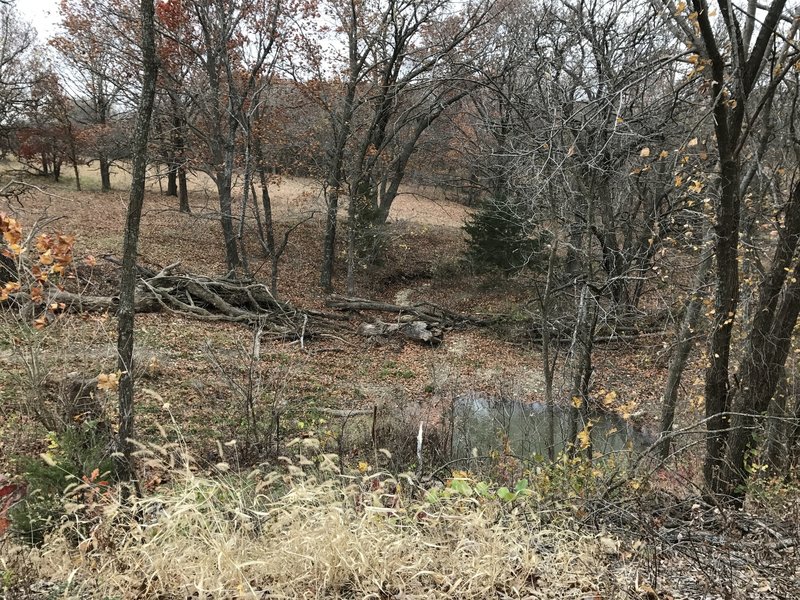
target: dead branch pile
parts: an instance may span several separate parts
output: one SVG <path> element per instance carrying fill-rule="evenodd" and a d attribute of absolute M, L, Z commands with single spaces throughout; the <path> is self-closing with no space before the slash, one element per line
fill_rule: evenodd
<path fill-rule="evenodd" d="M 360 298 L 355 298 L 332 295 L 326 301 L 327 306 L 338 310 L 355 311 L 372 311 L 393 313 L 415 317 L 415 320 L 422 321 L 430 325 L 436 325 L 446 328 L 461 325 L 472 325 L 485 326 L 496 322 L 496 317 L 482 317 L 457 313 L 433 303 L 425 302 L 412 305 L 399 305 Z"/>
<path fill-rule="evenodd" d="M 309 321 L 310 317 L 322 317 L 322 313 L 301 311 L 275 298 L 267 286 L 258 282 L 211 278 L 189 273 L 176 273 L 179 262 L 166 267 L 157 273 L 141 277 L 136 291 L 135 310 L 139 312 L 156 312 L 163 310 L 176 314 L 202 320 L 236 322 L 257 325 L 273 334 L 293 339 L 301 339 L 305 336 L 310 336 Z M 58 303 L 66 310 L 76 312 L 116 312 L 120 300 L 115 296 L 91 296 L 69 292 L 53 287 L 48 291 L 47 303 Z M 19 306 L 29 305 L 31 301 L 30 295 L 22 291 L 12 295 L 11 300 Z"/>
<path fill-rule="evenodd" d="M 400 337 L 431 346 L 438 346 L 443 340 L 443 331 L 438 323 L 426 323 L 425 321 L 415 320 L 412 319 L 397 323 L 386 323 L 378 320 L 373 323 L 362 323 L 358 330 L 358 334 L 368 337 Z"/>
<path fill-rule="evenodd" d="M 573 339 L 575 324 L 574 315 L 562 316 L 545 324 L 535 314 L 523 319 L 513 315 L 498 314 L 481 316 L 461 314 L 429 302 L 401 305 L 361 298 L 331 295 L 325 303 L 328 307 L 343 311 L 356 312 L 368 311 L 398 314 L 397 324 L 388 324 L 378 320 L 371 324 L 363 324 L 358 333 L 367 336 L 389 336 L 395 334 L 405 335 L 407 330 L 413 334 L 404 336 L 418 341 L 435 345 L 442 341 L 442 332 L 461 326 L 490 327 L 510 337 L 523 337 L 526 341 L 537 343 L 541 341 L 545 327 L 549 330 L 551 340 L 560 343 L 568 343 Z M 663 318 L 656 318 L 653 324 L 647 323 L 643 326 L 639 317 L 608 318 L 598 325 L 594 342 L 610 342 L 631 340 L 644 336 L 659 336 L 664 334 Z"/>

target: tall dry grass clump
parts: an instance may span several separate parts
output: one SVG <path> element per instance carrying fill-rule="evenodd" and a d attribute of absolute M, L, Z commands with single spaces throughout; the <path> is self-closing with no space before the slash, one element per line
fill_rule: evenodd
<path fill-rule="evenodd" d="M 62 525 L 48 536 L 43 546 L 28 554 L 28 568 L 52 584 L 62 598 L 516 598 L 612 598 L 616 587 L 604 551 L 598 541 L 562 524 L 557 529 L 540 525 L 533 502 L 507 503 L 490 494 L 478 496 L 439 492 L 425 501 L 410 474 L 395 478 L 383 473 L 340 474 L 333 455 L 320 453 L 315 440 L 302 440 L 292 447 L 295 457 L 282 459 L 281 470 L 232 475 L 225 463 L 217 465 L 214 475 L 196 470 L 177 444 L 142 447 L 139 454 L 145 469 L 171 479 L 147 496 L 123 507 L 113 489 L 99 479 L 81 481 L 70 492 Z"/>

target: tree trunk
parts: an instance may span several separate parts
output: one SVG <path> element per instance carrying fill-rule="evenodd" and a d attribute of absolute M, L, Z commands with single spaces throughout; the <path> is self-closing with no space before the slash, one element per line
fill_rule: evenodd
<path fill-rule="evenodd" d="M 261 233 L 262 243 L 271 262 L 271 280 L 270 288 L 273 294 L 277 296 L 277 287 L 279 263 L 280 254 L 277 250 L 275 239 L 273 214 L 269 189 L 269 178 L 267 173 L 260 139 L 256 136 L 253 140 L 253 144 L 256 164 L 261 190 L 262 207 L 264 215 L 264 227 Z M 256 201 L 254 192 L 254 205 Z"/>
<path fill-rule="evenodd" d="M 328 160 L 326 186 L 326 198 L 327 204 L 325 232 L 320 280 L 321 287 L 326 292 L 333 291 L 332 279 L 334 274 L 335 254 L 335 242 L 336 238 L 340 188 L 342 184 L 342 178 L 345 150 L 351 129 L 357 83 L 353 75 L 356 71 L 357 41 L 351 36 L 349 43 L 351 79 L 348 83 L 341 114 L 332 113 L 330 117 L 335 135 L 334 146 L 329 153 Z"/>
<path fill-rule="evenodd" d="M 779 237 L 770 268 L 759 289 L 759 299 L 748 340 L 747 352 L 741 365 L 741 384 L 728 439 L 724 478 L 720 483 L 720 490 L 737 500 L 742 497 L 747 477 L 746 462 L 747 451 L 755 442 L 755 426 L 757 418 L 765 413 L 783 375 L 783 368 L 791 346 L 791 338 L 800 310 L 800 263 L 790 268 L 800 241 L 800 184 L 797 183 L 785 208 L 785 222 L 779 230 Z M 789 284 L 785 287 L 788 278 Z"/>
<path fill-rule="evenodd" d="M 78 164 L 78 153 L 73 128 L 68 115 L 65 117 L 68 143 L 70 156 L 69 157 L 73 167 L 74 176 L 75 176 L 76 189 L 79 193 L 81 190 L 80 174 Z"/>
<path fill-rule="evenodd" d="M 99 160 L 99 166 L 101 181 L 101 191 L 106 192 L 112 189 L 111 185 L 110 172 L 110 163 L 106 157 L 102 156 Z"/>
<path fill-rule="evenodd" d="M 798 391 L 798 383 L 795 375 L 792 382 L 793 414 L 793 422 L 789 427 L 787 443 L 789 463 L 789 467 L 797 467 L 800 462 L 800 394 Z"/>
<path fill-rule="evenodd" d="M 231 173 L 226 170 L 216 174 L 220 208 L 220 218 L 222 229 L 226 255 L 226 265 L 229 272 L 234 271 L 238 268 L 240 264 L 236 234 L 233 223 L 232 206 L 232 188 Z"/>
<path fill-rule="evenodd" d="M 776 394 L 771 401 L 768 411 L 767 439 L 763 462 L 768 466 L 769 475 L 779 475 L 786 465 L 788 454 L 788 421 L 787 400 L 790 392 L 785 370 Z"/>
<path fill-rule="evenodd" d="M 119 385 L 119 427 L 117 443 L 117 471 L 120 478 L 127 481 L 133 478 L 131 459 L 131 440 L 134 434 L 134 388 L 133 371 L 135 286 L 137 278 L 136 259 L 141 216 L 143 205 L 148 158 L 147 151 L 150 124 L 153 108 L 158 67 L 155 47 L 154 0 L 141 0 L 140 6 L 142 27 L 141 44 L 144 69 L 142 85 L 132 146 L 133 161 L 132 179 L 123 245 L 123 262 L 118 315 L 118 367 L 121 373 Z"/>
<path fill-rule="evenodd" d="M 347 256 L 347 264 L 346 281 L 347 293 L 351 296 L 355 294 L 355 272 L 357 236 L 359 227 L 357 212 L 357 189 L 350 193 L 348 205 Z"/>
<path fill-rule="evenodd" d="M 714 494 L 720 493 L 724 487 L 720 479 L 722 473 L 726 439 L 729 422 L 728 412 L 731 404 L 729 376 L 731 346 L 733 327 L 739 296 L 738 251 L 740 205 L 739 186 L 739 165 L 733 157 L 721 160 L 721 193 L 717 208 L 716 238 L 715 249 L 717 289 L 715 299 L 715 316 L 709 350 L 710 367 L 706 370 L 705 383 L 705 400 L 707 424 L 706 455 L 704 466 L 704 477 L 706 483 Z"/>
<path fill-rule="evenodd" d="M 733 499 L 740 505 L 744 498 L 746 481 L 748 477 L 747 460 L 748 451 L 755 448 L 757 420 L 765 413 L 783 375 L 783 367 L 791 346 L 791 331 L 796 323 L 800 304 L 800 286 L 794 286 L 794 290 L 787 293 L 786 305 L 783 311 L 784 315 L 778 319 L 780 323 L 764 336 L 764 343 L 754 343 L 746 358 L 742 371 L 742 387 L 731 422 L 731 430 L 727 447 L 724 475 L 722 477 L 720 492 Z M 796 276 L 800 276 L 799 269 Z"/>
<path fill-rule="evenodd" d="M 244 273 L 247 277 L 251 277 L 248 255 L 245 236 L 245 228 L 247 211 L 247 207 L 249 200 L 252 177 L 252 170 L 250 146 L 251 132 L 246 130 L 246 137 L 247 141 L 245 149 L 244 164 L 244 174 L 243 189 L 239 219 L 239 224 L 237 234 L 237 241 L 240 251 L 240 260 Z M 253 200 L 255 203 L 256 199 L 254 196 Z"/>
<path fill-rule="evenodd" d="M 556 418 L 555 401 L 553 391 L 553 379 L 555 367 L 555 358 L 551 355 L 550 312 L 555 260 L 558 244 L 554 242 L 551 248 L 548 264 L 547 277 L 544 291 L 540 298 L 542 321 L 542 350 L 543 372 L 545 383 L 545 393 L 547 428 L 547 446 L 548 458 L 552 463 L 555 459 L 555 430 Z"/>
<path fill-rule="evenodd" d="M 587 374 L 591 369 L 591 348 L 589 344 L 589 328 L 590 324 L 589 305 L 591 298 L 591 292 L 587 286 L 583 285 L 581 289 L 577 318 L 570 350 L 570 364 L 572 383 L 570 394 L 570 423 L 569 436 L 567 441 L 571 446 L 570 454 L 574 455 L 576 451 L 576 444 L 583 414 L 586 408 L 586 392 Z"/>
<path fill-rule="evenodd" d="M 167 175 L 167 186 L 165 194 L 167 196 L 176 197 L 178 196 L 177 173 L 177 165 L 175 164 L 173 158 L 173 162 L 170 163 L 169 168 Z"/>
<path fill-rule="evenodd" d="M 717 29 L 712 25 L 706 0 L 692 0 L 698 36 L 703 40 L 696 51 L 711 67 L 705 71 L 711 108 L 713 112 L 714 134 L 719 157 L 719 197 L 715 206 L 715 225 L 716 293 L 714 309 L 715 316 L 709 348 L 710 365 L 705 375 L 705 396 L 707 429 L 704 474 L 706 485 L 715 496 L 723 496 L 731 490 L 730 482 L 725 482 L 726 472 L 725 458 L 727 440 L 740 437 L 738 433 L 729 434 L 729 412 L 732 400 L 729 377 L 732 336 L 739 297 L 738 251 L 741 199 L 746 190 L 740 167 L 740 156 L 746 137 L 754 130 L 747 118 L 750 97 L 767 63 L 765 58 L 776 40 L 776 28 L 783 14 L 786 0 L 774 0 L 765 6 L 766 14 L 758 16 L 760 29 L 753 44 L 743 44 L 738 14 L 733 14 L 730 3 L 720 2 L 721 21 L 727 25 L 725 29 Z M 745 15 L 747 29 L 754 26 L 756 15 Z M 741 466 L 737 463 L 730 467 L 737 471 Z M 775 87 L 765 93 L 772 94 L 779 88 Z M 741 440 L 733 441 L 738 449 Z"/>
<path fill-rule="evenodd" d="M 325 235 L 323 245 L 323 252 L 320 284 L 324 291 L 331 292 L 333 288 L 332 281 L 334 269 L 335 253 L 335 243 L 337 226 L 338 204 L 339 194 L 338 187 L 329 186 L 326 196 L 327 204 Z"/>
<path fill-rule="evenodd" d="M 178 186 L 179 208 L 180 212 L 187 214 L 191 213 L 191 208 L 189 202 L 187 182 L 187 175 L 185 167 L 182 165 L 178 167 Z"/>
<path fill-rule="evenodd" d="M 79 168 L 77 162 L 77 160 L 73 160 L 73 170 L 75 178 L 76 185 L 76 189 L 79 193 L 81 190 L 81 186 Z"/>
<path fill-rule="evenodd" d="M 186 159 L 185 155 L 186 149 L 184 130 L 186 125 L 183 117 L 182 106 L 180 102 L 175 96 L 171 96 L 172 106 L 174 112 L 173 119 L 173 140 L 172 138 L 173 150 L 174 171 L 177 181 L 177 195 L 179 199 L 179 209 L 181 213 L 191 213 L 188 196 L 186 165 Z"/>

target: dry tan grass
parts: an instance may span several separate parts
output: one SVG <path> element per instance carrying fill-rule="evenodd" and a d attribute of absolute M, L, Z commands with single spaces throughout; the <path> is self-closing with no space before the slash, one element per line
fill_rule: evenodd
<path fill-rule="evenodd" d="M 64 598 L 414 598 L 614 598 L 615 581 L 601 543 L 568 527 L 557 529 L 541 526 L 530 503 L 512 507 L 496 499 L 480 500 L 455 496 L 433 505 L 413 500 L 408 493 L 395 494 L 398 481 L 382 475 L 339 477 L 330 456 L 318 455 L 313 462 L 299 455 L 280 473 L 251 473 L 246 477 L 204 477 L 187 470 L 173 472 L 174 483 L 127 509 L 112 500 L 92 506 L 76 504 L 61 530 L 29 558 L 38 576 L 62 584 Z M 74 525 L 88 515 L 91 527 L 76 545 Z M 172 452 L 175 447 L 141 452 L 152 465 L 157 455 Z"/>
<path fill-rule="evenodd" d="M 462 205 L 443 199 L 441 191 L 431 188 L 410 185 L 404 187 L 392 206 L 390 220 L 434 226 L 460 227 L 470 212 Z M 299 215 L 316 212 L 321 219 L 325 208 L 320 181 L 309 178 L 283 176 L 274 178 L 270 189 L 275 219 L 294 219 Z M 188 177 L 188 188 L 192 204 L 200 204 L 203 200 L 214 201 L 217 196 L 216 185 L 206 173 L 194 172 Z M 87 192 L 96 192 L 100 190 L 100 178 L 98 166 L 94 162 L 92 166 L 81 165 L 79 169 L 83 189 Z M 113 190 L 119 193 L 126 192 L 130 184 L 130 175 L 123 165 L 111 167 L 111 182 Z M 151 169 L 148 181 L 148 190 L 154 194 L 162 194 L 166 187 L 166 171 Z M 63 183 L 57 187 L 68 188 L 75 185 L 71 167 L 63 170 Z M 242 182 L 240 178 L 235 181 L 234 195 L 240 196 Z M 6 163 L 5 168 L 10 169 L 20 168 L 21 164 L 11 161 Z M 346 207 L 342 207 L 342 212 L 346 212 Z"/>

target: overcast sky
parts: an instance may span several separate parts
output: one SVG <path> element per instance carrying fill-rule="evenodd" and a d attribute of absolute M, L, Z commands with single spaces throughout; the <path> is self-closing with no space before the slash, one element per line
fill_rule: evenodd
<path fill-rule="evenodd" d="M 24 19 L 36 27 L 39 33 L 40 42 L 45 41 L 55 30 L 55 25 L 58 19 L 58 0 L 16 0 L 16 6 L 18 11 Z"/>

